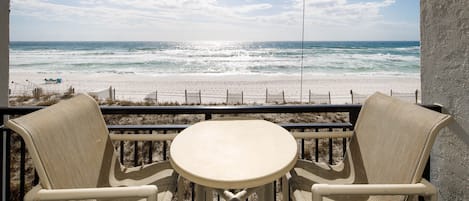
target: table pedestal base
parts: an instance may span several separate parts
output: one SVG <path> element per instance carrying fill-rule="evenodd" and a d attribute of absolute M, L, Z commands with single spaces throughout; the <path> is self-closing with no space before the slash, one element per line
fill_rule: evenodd
<path fill-rule="evenodd" d="M 258 196 L 258 201 L 273 201 L 273 195 L 275 191 L 273 183 L 270 183 L 259 187 L 244 189 L 238 192 L 234 193 L 228 190 L 218 189 L 214 189 L 202 186 L 202 185 L 195 184 L 196 201 L 213 201 L 213 191 L 217 192 L 224 200 L 229 201 L 243 201 L 247 199 L 247 197 L 256 192 Z"/>

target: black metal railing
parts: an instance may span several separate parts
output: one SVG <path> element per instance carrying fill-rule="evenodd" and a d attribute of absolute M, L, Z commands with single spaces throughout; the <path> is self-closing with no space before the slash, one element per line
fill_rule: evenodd
<path fill-rule="evenodd" d="M 103 115 L 135 115 L 150 114 L 179 115 L 183 114 L 198 115 L 203 115 L 203 119 L 207 120 L 211 119 L 215 115 L 236 114 L 262 114 L 269 113 L 273 114 L 294 113 L 348 113 L 348 122 L 324 123 L 313 123 L 309 122 L 295 123 L 280 123 L 278 124 L 290 131 L 315 131 L 326 130 L 330 131 L 337 130 L 352 130 L 362 106 L 358 105 L 273 105 L 271 106 L 107 106 L 101 107 Z M 1 179 L 1 194 L 2 200 L 21 200 L 28 190 L 39 182 L 38 177 L 34 170 L 27 169 L 28 156 L 24 141 L 10 130 L 2 126 L 0 127 L 1 135 L 1 140 L 0 147 L 2 151 L 0 155 L 2 163 Z M 120 141 L 115 144 L 118 151 L 121 162 L 128 166 L 136 166 L 143 162 L 149 163 L 159 160 L 167 160 L 170 146 L 170 142 L 128 142 Z M 128 132 L 136 134 L 143 133 L 175 133 L 179 132 L 191 124 L 166 124 L 162 125 L 107 125 L 111 133 L 124 133 Z M 327 160 L 330 164 L 334 163 L 334 155 L 333 151 L 334 139 L 314 139 L 314 158 L 311 153 L 308 157 L 305 149 L 305 139 L 298 140 L 300 157 L 318 161 L 320 157 L 320 141 L 327 145 Z M 0 117 L 3 119 L 6 115 L 15 116 L 24 115 L 43 108 L 43 107 L 32 106 L 30 107 L 0 107 Z M 348 140 L 344 138 L 334 141 L 342 147 L 342 153 L 336 155 L 340 157 L 344 156 Z M 152 158 L 156 149 L 161 149 L 161 155 L 160 159 Z M 432 105 L 424 107 L 441 112 L 441 107 Z M 11 177 L 13 168 L 19 172 L 15 178 Z M 424 177 L 429 179 L 429 166 L 427 166 Z M 12 161 L 13 156 L 15 158 L 20 157 L 19 161 Z M 27 181 L 26 174 L 33 180 Z M 12 150 L 12 145 L 19 148 Z M 130 153 L 128 157 L 125 157 L 125 153 Z"/>

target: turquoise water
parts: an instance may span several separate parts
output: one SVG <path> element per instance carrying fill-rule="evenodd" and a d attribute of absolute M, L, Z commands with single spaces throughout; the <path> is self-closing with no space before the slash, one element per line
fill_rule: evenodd
<path fill-rule="evenodd" d="M 302 42 L 220 42 L 10 42 L 10 63 L 12 71 L 68 73 L 67 72 L 138 74 L 153 74 L 157 75 L 172 74 L 284 74 L 300 73 L 301 64 Z M 419 41 L 389 42 L 367 41 L 369 42 L 304 42 L 304 74 L 375 74 L 395 76 L 417 76 L 420 71 L 420 45 Z"/>

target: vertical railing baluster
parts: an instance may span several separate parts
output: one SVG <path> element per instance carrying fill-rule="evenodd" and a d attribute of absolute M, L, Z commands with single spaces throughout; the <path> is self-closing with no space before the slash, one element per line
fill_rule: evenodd
<path fill-rule="evenodd" d="M 125 149 L 124 145 L 124 141 L 120 141 L 120 160 L 123 165 L 125 164 L 124 157 L 125 152 L 124 151 L 124 147 Z"/>
<path fill-rule="evenodd" d="M 343 138 L 342 140 L 343 146 L 343 156 L 344 158 L 346 154 L 347 144 L 347 138 Z M 346 131 L 348 130 L 345 128 L 343 128 L 344 133 Z"/>
<path fill-rule="evenodd" d="M 149 164 L 153 162 L 153 141 L 149 141 L 148 143 L 149 143 L 148 158 L 148 162 Z M 154 133 L 150 130 L 149 133 L 150 131 L 150 135 Z"/>
<path fill-rule="evenodd" d="M 305 159 L 305 139 L 301 139 L 301 147 L 300 145 L 301 153 L 301 159 Z"/>
<path fill-rule="evenodd" d="M 331 164 L 332 166 L 333 162 L 333 139 L 331 138 L 329 138 L 329 164 Z M 333 129 L 331 128 L 329 128 L 329 130 L 331 133 Z"/>
<path fill-rule="evenodd" d="M 315 161 L 318 162 L 319 160 L 319 139 L 315 139 Z M 315 132 L 317 132 L 320 130 L 317 128 L 316 127 Z"/>
<path fill-rule="evenodd" d="M 274 187 L 273 194 L 274 192 L 273 199 L 275 201 L 277 200 L 277 180 L 274 181 L 273 189 Z"/>
<path fill-rule="evenodd" d="M 167 160 L 167 142 L 165 141 L 163 141 L 163 160 Z M 164 129 L 163 134 L 167 134 L 167 130 L 165 130 Z"/>
<path fill-rule="evenodd" d="M 138 154 L 139 156 L 138 151 L 138 141 L 134 141 L 134 167 L 138 166 L 139 165 L 138 162 Z"/>
<path fill-rule="evenodd" d="M 195 184 L 191 182 L 190 184 L 191 192 L 191 200 L 194 201 L 195 199 Z"/>
<path fill-rule="evenodd" d="M 301 158 L 304 159 L 305 157 L 305 151 L 304 146 L 305 148 L 305 141 L 303 137 L 301 140 Z M 301 129 L 301 132 L 304 132 L 304 129 Z"/>
<path fill-rule="evenodd" d="M 21 199 L 24 197 L 25 193 L 25 165 L 26 151 L 24 139 L 20 138 L 20 185 L 19 183 L 20 187 L 19 198 Z"/>

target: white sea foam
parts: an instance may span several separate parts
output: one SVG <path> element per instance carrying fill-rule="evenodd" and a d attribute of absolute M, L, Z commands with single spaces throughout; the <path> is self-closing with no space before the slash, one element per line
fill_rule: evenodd
<path fill-rule="evenodd" d="M 287 74 L 298 73 L 301 66 L 301 50 L 298 42 L 234 43 L 236 42 L 219 43 L 202 42 L 196 43 L 156 42 L 147 44 L 143 42 L 132 43 L 128 42 L 66 43 L 50 42 L 52 43 L 12 43 L 10 54 L 11 69 L 15 71 L 68 72 L 108 73 L 165 74 Z M 409 74 L 415 74 L 419 72 L 419 46 L 412 43 L 400 42 L 379 43 L 369 42 L 329 42 L 319 43 L 312 42 L 305 43 L 304 56 L 304 73 L 315 73 L 332 74 L 343 73 L 370 74 L 377 73 L 398 76 Z"/>

